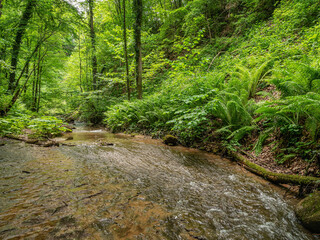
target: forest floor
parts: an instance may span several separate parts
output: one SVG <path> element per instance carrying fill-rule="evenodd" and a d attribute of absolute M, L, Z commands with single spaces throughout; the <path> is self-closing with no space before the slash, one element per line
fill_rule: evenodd
<path fill-rule="evenodd" d="M 254 152 L 255 151 L 250 151 L 241 149 L 239 153 L 243 154 L 252 162 L 268 170 L 276 173 L 293 174 L 297 174 L 303 176 L 311 176 L 320 177 L 320 169 L 316 162 L 309 163 L 298 157 L 289 160 L 282 164 L 280 164 L 275 161 L 276 157 L 273 151 L 271 146 L 265 146 L 262 151 L 257 157 Z M 217 147 L 217 143 L 205 143 L 204 147 L 202 142 L 202 144 L 196 144 L 195 147 L 205 151 L 225 155 L 227 151 L 222 150 Z"/>

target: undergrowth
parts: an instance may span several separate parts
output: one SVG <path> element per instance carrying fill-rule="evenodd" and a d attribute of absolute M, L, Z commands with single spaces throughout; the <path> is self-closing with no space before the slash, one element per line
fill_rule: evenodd
<path fill-rule="evenodd" d="M 271 138 L 275 139 L 274 153 L 277 157 L 278 162 L 282 163 L 294 158 L 299 157 L 307 161 L 319 161 L 320 109 L 320 67 L 318 58 L 320 49 L 319 38 L 319 23 L 307 18 L 309 13 L 315 13 L 315 9 L 319 9 L 315 1 L 305 2 L 293 1 L 289 3 L 284 1 L 275 11 L 271 19 L 256 25 L 245 35 L 239 40 L 229 44 L 228 50 L 223 52 L 208 68 L 203 65 L 209 59 L 205 48 L 196 66 L 194 60 L 190 61 L 193 72 L 183 70 L 187 68 L 189 56 L 185 54 L 179 65 L 179 58 L 173 62 L 174 72 L 167 77 L 157 91 L 149 93 L 143 100 L 125 101 L 109 107 L 105 114 L 104 123 L 114 131 L 146 131 L 150 133 L 165 132 L 171 133 L 179 137 L 180 142 L 188 146 L 217 139 L 227 147 L 241 146 L 243 140 L 251 136 L 252 146 L 251 150 L 258 155 L 263 149 L 264 144 Z M 222 39 L 217 38 L 216 45 Z"/>
<path fill-rule="evenodd" d="M 30 115 L 17 113 L 0 119 L 0 136 L 4 137 L 9 136 L 27 135 L 32 138 L 46 138 L 58 136 L 62 133 L 70 130 L 63 126 L 63 121 L 55 117 L 49 116 L 45 116 L 37 117 Z"/>

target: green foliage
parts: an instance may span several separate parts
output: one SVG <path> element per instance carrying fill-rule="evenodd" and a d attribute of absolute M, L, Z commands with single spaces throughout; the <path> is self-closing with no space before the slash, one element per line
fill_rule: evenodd
<path fill-rule="evenodd" d="M 66 132 L 70 130 L 62 126 L 63 125 L 63 121 L 54 117 L 50 116 L 41 116 L 43 117 L 31 119 L 28 123 L 27 122 L 26 128 L 32 130 L 33 132 L 32 136 L 37 137 L 52 137 L 60 135 L 62 132 Z"/>
<path fill-rule="evenodd" d="M 250 126 L 252 121 L 252 117 L 248 111 L 247 112 L 246 106 L 242 103 L 241 99 L 237 94 L 225 92 L 220 92 L 215 99 L 209 102 L 206 107 L 209 113 L 216 117 L 221 119 L 224 125 L 232 130 L 236 130 L 244 126 Z"/>
<path fill-rule="evenodd" d="M 261 115 L 255 121 L 259 121 L 263 119 L 268 121 L 268 124 L 277 127 L 281 128 L 285 131 L 291 129 L 293 132 L 296 127 L 293 126 L 299 126 L 304 125 L 312 137 L 313 141 L 318 139 L 318 133 L 320 125 L 320 113 L 318 107 L 320 103 L 320 95 L 316 93 L 307 93 L 309 94 L 289 97 L 285 99 L 266 103 L 257 109 L 256 113 Z"/>
<path fill-rule="evenodd" d="M 277 87 L 281 92 L 283 97 L 299 95 L 304 95 L 310 92 L 320 93 L 320 68 L 318 63 L 314 63 L 310 64 L 310 61 L 311 60 L 307 60 L 309 63 L 297 62 L 289 61 L 286 65 L 286 70 L 282 69 L 277 71 L 277 75 L 270 81 L 277 86 Z"/>
<path fill-rule="evenodd" d="M 54 117 L 50 116 L 44 116 L 35 118 L 29 115 L 23 114 L 18 114 L 15 116 L 9 116 L 5 118 L 0 118 L 0 136 L 13 135 L 17 135 L 24 134 L 26 130 L 30 130 L 31 132 L 30 136 L 38 138 L 48 137 L 52 137 L 60 135 L 63 131 L 64 132 L 70 131 L 67 128 L 63 127 L 63 121 Z"/>
<path fill-rule="evenodd" d="M 239 79 L 241 83 L 247 86 L 248 98 L 249 99 L 254 97 L 257 91 L 257 88 L 261 81 L 263 81 L 267 75 L 267 74 L 271 73 L 268 70 L 271 61 L 266 61 L 259 66 L 255 67 L 251 70 L 246 67 L 242 66 L 238 66 L 237 68 L 237 72 L 233 72 L 233 76 Z"/>

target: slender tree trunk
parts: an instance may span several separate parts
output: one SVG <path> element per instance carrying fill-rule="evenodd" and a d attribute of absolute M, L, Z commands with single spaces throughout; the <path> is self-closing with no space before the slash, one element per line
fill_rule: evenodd
<path fill-rule="evenodd" d="M 81 51 L 81 33 L 79 33 L 79 78 L 80 84 L 79 82 L 80 86 L 80 91 L 83 92 L 82 83 L 82 66 Z"/>
<path fill-rule="evenodd" d="M 126 25 L 126 6 L 125 4 L 126 0 L 123 0 L 123 29 L 124 47 L 124 55 L 125 59 L 126 75 L 126 79 L 127 89 L 128 99 L 130 102 L 130 87 L 129 70 L 128 60 L 127 49 L 127 42 Z"/>
<path fill-rule="evenodd" d="M 90 88 L 88 76 L 88 52 L 86 49 L 86 59 L 85 57 L 86 64 L 85 68 L 86 78 L 86 87 L 87 91 L 90 91 Z"/>
<path fill-rule="evenodd" d="M 0 110 L 0 116 L 4 116 L 9 112 L 16 102 L 20 96 L 21 94 L 26 88 L 28 84 L 28 82 L 32 74 L 36 72 L 36 66 L 34 65 L 34 67 L 27 77 L 25 82 L 24 83 L 21 87 L 17 86 L 12 98 L 10 102 L 7 107 L 2 110 Z M 46 55 L 46 51 L 41 57 L 38 62 L 42 63 L 44 58 Z M 36 58 L 34 63 L 35 65 L 37 60 L 37 59 Z M 21 73 L 20 76 L 18 79 L 20 79 L 22 75 Z M 35 48 L 38 49 L 38 47 Z M 30 61 L 29 59 L 28 62 Z M 36 80 L 36 75 L 35 78 Z"/>
<path fill-rule="evenodd" d="M 37 67 L 35 73 L 35 89 L 33 103 L 33 111 L 37 111 L 38 94 L 38 90 L 39 84 L 38 85 L 40 72 L 39 60 L 38 60 L 40 56 L 39 57 L 40 53 L 39 51 L 38 56 L 37 63 Z"/>
<path fill-rule="evenodd" d="M 25 73 L 26 79 L 27 79 L 29 75 L 30 61 L 27 61 L 26 64 L 26 68 Z M 30 50 L 31 40 L 30 41 L 27 37 L 27 46 L 28 50 Z M 26 94 L 27 88 L 24 89 L 24 94 Z"/>
<path fill-rule="evenodd" d="M 39 75 L 38 84 L 38 92 L 37 107 L 37 112 L 39 112 L 40 107 L 41 91 L 41 79 L 42 71 L 42 67 L 40 67 Z"/>
<path fill-rule="evenodd" d="M 27 25 L 32 15 L 32 11 L 34 6 L 36 2 L 35 0 L 27 0 L 27 5 L 20 21 L 13 46 L 12 48 L 11 67 L 12 71 L 9 76 L 9 80 L 8 91 L 12 93 L 13 93 L 15 87 L 15 83 L 16 71 L 18 60 L 22 39 L 26 30 Z"/>
<path fill-rule="evenodd" d="M 2 4 L 2 0 L 0 0 L 0 19 L 2 15 L 2 11 L 3 5 Z"/>
<path fill-rule="evenodd" d="M 37 79 L 36 96 L 37 96 L 35 100 L 36 112 L 39 112 L 40 98 L 41 79 L 41 48 L 39 48 L 38 55 L 37 72 Z"/>
<path fill-rule="evenodd" d="M 26 69 L 26 79 L 29 75 L 29 67 L 30 65 L 28 61 Z M 26 94 L 27 88 L 24 89 L 24 94 Z"/>
<path fill-rule="evenodd" d="M 93 8 L 93 4 L 94 4 L 93 0 L 88 0 L 89 6 L 89 20 L 90 34 L 92 46 L 92 73 L 93 81 L 92 79 L 93 86 L 93 90 L 99 89 L 98 88 L 97 70 L 97 66 L 96 47 L 96 38 L 94 26 L 94 21 Z"/>
<path fill-rule="evenodd" d="M 122 15 L 121 10 L 121 0 L 117 0 L 115 1 L 114 2 L 115 6 L 117 15 L 116 15 L 120 21 L 120 23 L 122 19 L 121 18 L 121 13 Z"/>
<path fill-rule="evenodd" d="M 133 3 L 133 9 L 135 17 L 134 30 L 135 50 L 136 70 L 136 80 L 137 90 L 138 96 L 137 94 L 138 99 L 142 99 L 142 63 L 141 34 L 142 19 L 143 9 L 143 5 L 142 0 L 134 0 Z"/>
<path fill-rule="evenodd" d="M 35 104 L 36 92 L 36 63 L 35 61 L 37 60 L 34 60 L 33 67 L 33 77 L 34 75 L 33 79 L 32 92 L 32 102 L 31 111 L 35 111 L 35 106 L 34 102 Z"/>

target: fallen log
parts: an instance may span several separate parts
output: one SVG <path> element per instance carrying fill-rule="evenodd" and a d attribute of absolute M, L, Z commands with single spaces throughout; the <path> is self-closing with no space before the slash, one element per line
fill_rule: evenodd
<path fill-rule="evenodd" d="M 40 146 L 45 147 L 59 146 L 59 143 L 55 141 L 49 139 L 45 140 L 33 139 L 29 139 L 25 137 L 21 137 L 12 135 L 7 135 L 6 137 L 10 139 L 12 139 L 22 141 L 27 143 L 36 145 Z"/>
<path fill-rule="evenodd" d="M 228 153 L 235 161 L 251 172 L 252 172 L 272 182 L 279 184 L 283 184 L 302 185 L 318 188 L 320 187 L 320 178 L 308 176 L 294 175 L 279 173 L 275 173 L 268 170 L 254 163 L 249 160 L 244 156 L 234 151 L 230 150 Z"/>

